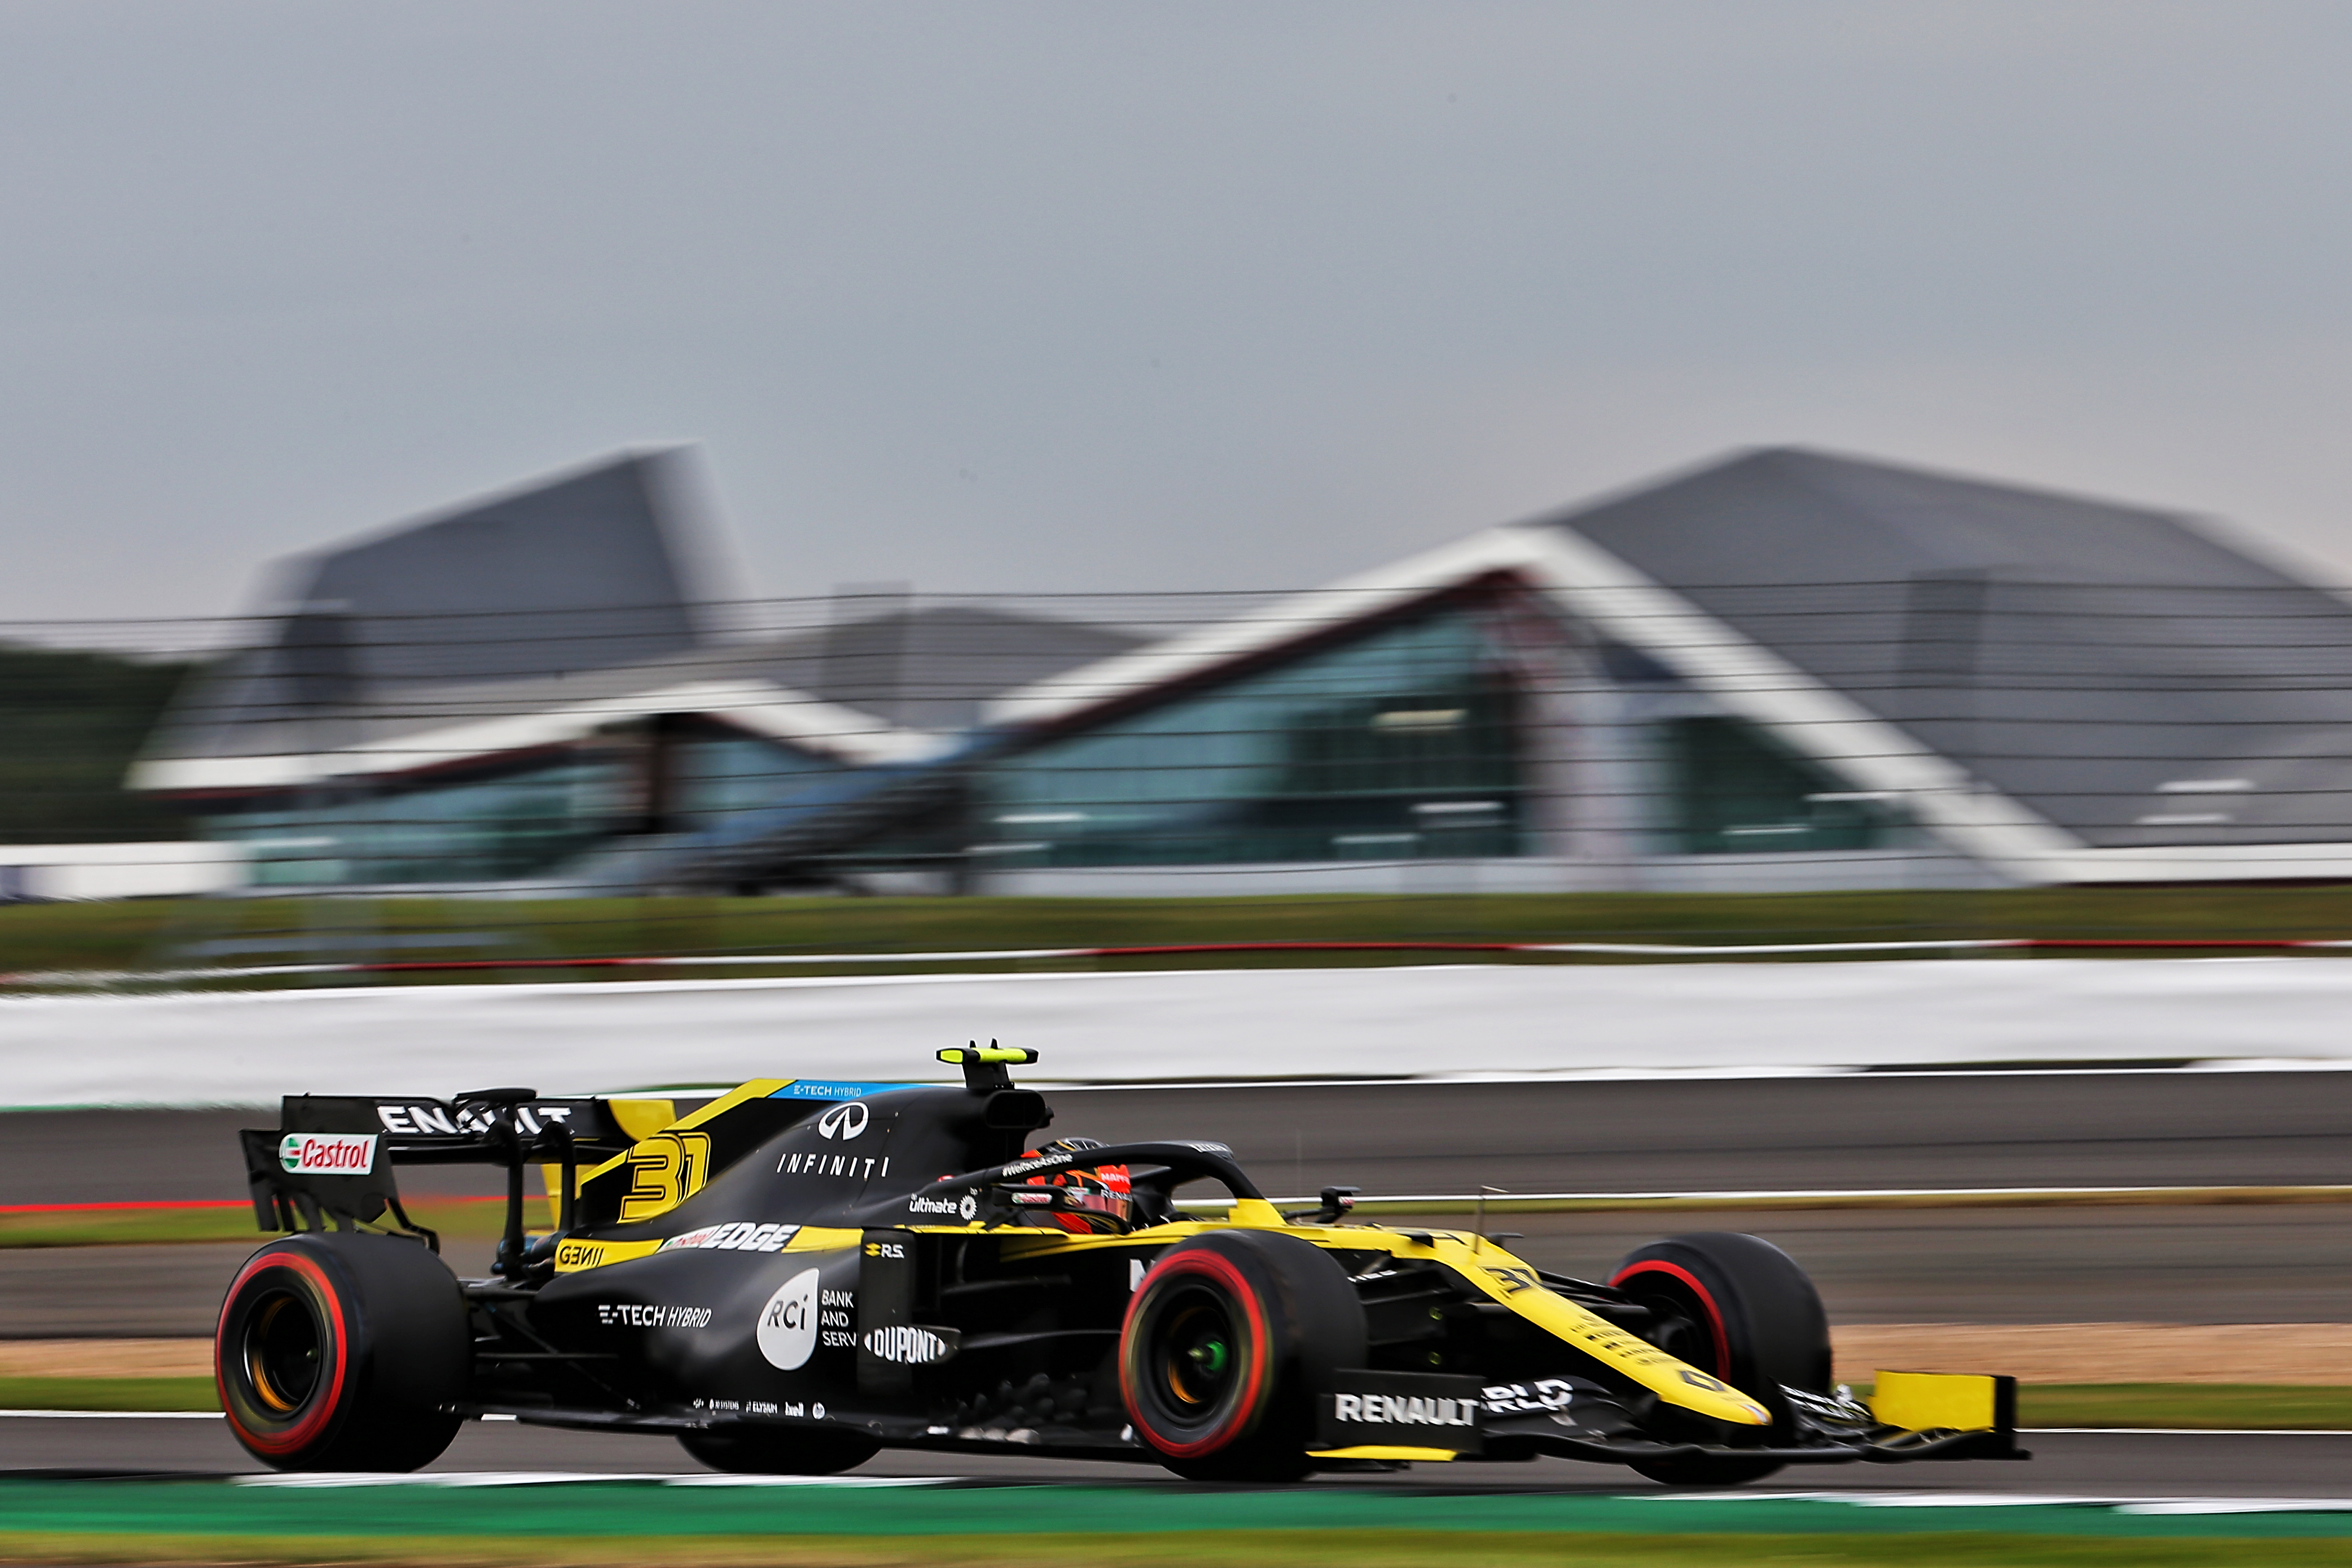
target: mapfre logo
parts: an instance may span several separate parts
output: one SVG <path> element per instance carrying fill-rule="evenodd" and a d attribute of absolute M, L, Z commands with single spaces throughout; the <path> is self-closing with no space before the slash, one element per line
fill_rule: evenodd
<path fill-rule="evenodd" d="M 282 1138 L 278 1155 L 282 1168 L 291 1174 L 369 1174 L 375 1162 L 378 1136 L 373 1134 L 290 1133 Z"/>
<path fill-rule="evenodd" d="M 820 1117 L 817 1125 L 821 1137 L 846 1142 L 856 1139 L 866 1130 L 871 1113 L 862 1102 L 853 1101 L 832 1107 Z"/>

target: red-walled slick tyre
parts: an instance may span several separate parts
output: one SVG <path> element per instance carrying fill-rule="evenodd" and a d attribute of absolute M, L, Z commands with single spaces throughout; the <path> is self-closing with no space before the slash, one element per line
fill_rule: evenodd
<path fill-rule="evenodd" d="M 1141 1281 L 1130 1302 L 1121 1331 L 1118 1360 L 1122 1397 L 1137 1438 L 1170 1469 L 1194 1479 L 1274 1481 L 1299 1479 L 1309 1469 L 1315 1422 L 1314 1398 L 1335 1369 L 1364 1365 L 1367 1332 L 1361 1302 L 1337 1261 L 1297 1237 L 1239 1229 L 1203 1235 L 1169 1250 Z"/>
<path fill-rule="evenodd" d="M 215 1335 L 216 1384 L 231 1431 L 254 1457 L 279 1469 L 409 1471 L 426 1464 L 445 1450 L 457 1430 L 472 1348 L 466 1305 L 447 1265 L 418 1243 L 393 1237 L 351 1233 L 295 1235 L 267 1245 L 247 1260 L 226 1292 Z"/>
<path fill-rule="evenodd" d="M 1826 1312 L 1811 1280 L 1787 1254 L 1760 1237 L 1733 1233 L 1695 1233 L 1651 1244 L 1627 1255 L 1612 1276 L 1610 1285 L 1653 1310 L 1654 1328 L 1645 1336 L 1681 1359 L 1764 1403 L 1775 1419 L 1762 1440 L 1785 1443 L 1794 1436 L 1782 1386 L 1825 1393 L 1832 1369 Z M 1670 1485 L 1726 1486 L 1759 1479 L 1782 1468 L 1777 1461 L 1724 1456 L 1662 1460 L 1633 1466 L 1639 1473 Z"/>

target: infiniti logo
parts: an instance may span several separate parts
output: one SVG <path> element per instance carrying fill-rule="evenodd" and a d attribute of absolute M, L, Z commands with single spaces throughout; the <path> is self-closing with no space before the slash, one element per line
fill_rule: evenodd
<path fill-rule="evenodd" d="M 869 1110 L 862 1102 L 853 1101 L 835 1106 L 825 1111 L 818 1121 L 818 1131 L 824 1138 L 851 1141 L 860 1136 L 868 1125 Z"/>

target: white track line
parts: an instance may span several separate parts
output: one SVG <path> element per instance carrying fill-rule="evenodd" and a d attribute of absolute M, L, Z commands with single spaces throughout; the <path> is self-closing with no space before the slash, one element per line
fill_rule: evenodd
<path fill-rule="evenodd" d="M 1677 1068 L 1593 1068 L 1521 1072 L 1476 1072 L 1381 1077 L 1166 1079 L 1067 1082 L 1024 1076 L 1024 1084 L 1055 1094 L 1097 1091 L 1398 1088 L 1489 1084 L 1730 1081 L 1797 1078 L 1853 1079 L 1892 1082 L 1946 1078 L 2007 1078 L 2048 1079 L 2100 1076 L 2145 1077 L 2178 1073 L 2252 1073 L 2340 1072 L 2352 1070 L 2352 1059 L 2276 1058 L 2195 1058 L 2176 1066 L 2155 1067 L 2089 1062 L 2063 1067 L 1908 1066 L 1811 1066 L 1794 1064 L 1755 1064 Z M 678 1092 L 697 1094 L 714 1092 L 706 1086 Z"/>

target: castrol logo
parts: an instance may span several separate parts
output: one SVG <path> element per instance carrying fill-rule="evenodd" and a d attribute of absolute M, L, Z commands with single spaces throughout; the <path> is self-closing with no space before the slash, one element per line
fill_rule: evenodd
<path fill-rule="evenodd" d="M 378 1136 L 374 1134 L 290 1133 L 282 1138 L 278 1155 L 283 1169 L 291 1174 L 368 1174 L 374 1165 Z"/>

